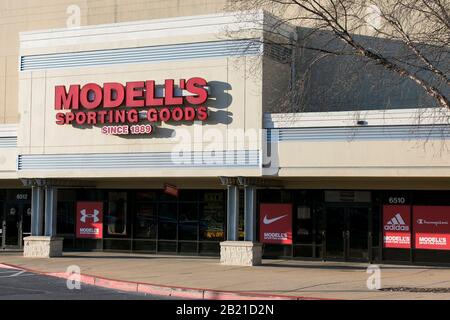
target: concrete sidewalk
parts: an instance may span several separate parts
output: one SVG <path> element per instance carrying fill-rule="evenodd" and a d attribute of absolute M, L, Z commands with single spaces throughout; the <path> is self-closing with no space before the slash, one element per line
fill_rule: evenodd
<path fill-rule="evenodd" d="M 450 299 L 450 293 L 412 292 L 390 292 L 367 289 L 366 282 L 370 274 L 366 273 L 367 264 L 331 262 L 313 262 L 282 260 L 264 260 L 262 266 L 252 267 L 221 266 L 218 259 L 197 257 L 165 256 L 99 252 L 91 253 L 65 253 L 63 257 L 50 259 L 32 258 L 24 258 L 20 254 L 1 252 L 0 262 L 43 273 L 64 273 L 69 265 L 79 266 L 83 275 L 88 275 L 110 279 L 171 287 L 182 287 L 241 293 L 295 296 L 309 298 L 346 299 Z M 450 268 L 408 266 L 381 265 L 382 287 L 450 288 Z"/>

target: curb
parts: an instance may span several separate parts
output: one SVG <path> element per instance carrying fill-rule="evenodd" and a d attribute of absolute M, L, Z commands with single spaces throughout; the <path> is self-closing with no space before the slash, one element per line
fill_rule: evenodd
<path fill-rule="evenodd" d="M 335 299 L 298 296 L 294 296 L 271 294 L 263 294 L 248 292 L 220 291 L 218 290 L 181 287 L 174 287 L 170 286 L 111 279 L 103 277 L 81 274 L 80 277 L 80 282 L 90 285 L 128 292 L 132 292 L 139 293 L 162 296 L 198 300 L 337 300 Z M 14 269 L 57 278 L 66 279 L 72 278 L 70 274 L 63 272 L 44 272 L 4 263 L 0 263 L 0 268 L 10 269 Z"/>

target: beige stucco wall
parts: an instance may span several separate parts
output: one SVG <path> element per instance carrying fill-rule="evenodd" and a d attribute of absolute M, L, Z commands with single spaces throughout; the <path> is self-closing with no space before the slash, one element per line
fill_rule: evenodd
<path fill-rule="evenodd" d="M 0 179 L 12 179 L 17 177 L 16 170 L 17 149 L 14 147 L 17 134 L 17 125 L 0 124 Z"/>
<path fill-rule="evenodd" d="M 16 168 L 16 164 L 17 152 L 16 148 L 1 148 L 0 151 L 0 179 L 13 179 L 17 178 Z"/>
<path fill-rule="evenodd" d="M 22 118 L 20 126 L 19 145 L 19 153 L 24 154 L 94 153 L 123 152 L 168 152 L 173 150 L 174 144 L 178 142 L 180 130 L 194 136 L 195 124 L 156 124 L 154 133 L 148 136 L 136 137 L 109 136 L 101 133 L 101 126 L 87 126 L 83 128 L 76 128 L 70 125 L 56 125 L 55 116 L 57 112 L 54 108 L 54 86 L 63 85 L 95 83 L 118 82 L 124 84 L 131 81 L 155 80 L 159 84 L 163 84 L 165 79 L 187 79 L 194 76 L 202 77 L 211 82 L 220 102 L 210 101 L 210 116 L 202 129 L 206 136 L 212 127 L 222 133 L 227 140 L 227 130 L 236 129 L 260 129 L 262 116 L 261 107 L 260 84 L 245 76 L 245 70 L 238 72 L 229 72 L 228 65 L 234 62 L 247 65 L 247 58 L 242 58 L 240 62 L 231 59 L 219 59 L 169 62 L 165 63 L 110 66 L 102 67 L 27 72 L 20 75 Z M 225 98 L 230 95 L 231 105 Z M 223 90 L 219 87 L 226 88 L 232 88 Z"/>
<path fill-rule="evenodd" d="M 349 136 L 349 141 L 291 141 L 281 142 L 277 145 L 280 169 L 278 173 L 280 177 L 392 177 L 396 178 L 403 177 L 450 177 L 450 152 L 448 148 L 448 141 L 442 140 L 388 140 L 382 139 L 378 140 L 354 140 Z"/>
<path fill-rule="evenodd" d="M 347 190 L 449 190 L 450 178 L 446 177 L 435 178 L 429 178 L 399 177 L 395 178 L 391 177 L 335 177 L 328 176 L 324 177 L 286 177 L 280 178 L 286 188 L 299 189 L 342 190 L 346 189 Z"/>
<path fill-rule="evenodd" d="M 21 0 L 13 1 L 0 1 L 0 52 L 0 123 L 19 123 L 18 100 L 18 67 L 19 45 L 19 32 L 46 29 L 64 28 L 71 19 L 73 12 L 66 12 L 71 5 L 77 5 L 80 9 L 80 18 L 81 26 L 154 19 L 211 13 L 219 12 L 226 0 L 150 0 L 146 1 L 138 0 L 44 0 L 35 1 Z"/>
<path fill-rule="evenodd" d="M 260 150 L 263 109 L 262 57 L 258 55 L 211 57 L 203 59 L 164 61 L 149 63 L 126 63 L 101 66 L 47 69 L 20 72 L 20 85 L 19 102 L 21 118 L 18 141 L 18 153 L 22 155 L 68 154 L 153 153 L 159 152 L 217 150 Z M 54 105 L 55 86 L 77 84 L 116 82 L 124 84 L 131 81 L 155 80 L 157 84 L 163 84 L 165 79 L 188 79 L 192 77 L 201 77 L 207 80 L 210 88 L 210 98 L 206 104 L 209 108 L 209 118 L 203 125 L 171 123 L 154 123 L 154 134 L 141 136 L 121 136 L 105 135 L 101 133 L 101 125 L 78 128 L 71 125 L 56 125 L 55 120 L 56 111 Z M 223 35 L 215 25 L 217 19 L 207 18 L 209 25 L 189 27 L 194 22 L 181 20 L 164 27 L 159 22 L 105 25 L 93 28 L 49 30 L 22 34 L 21 55 L 87 51 L 85 50 L 128 48 L 156 45 L 195 43 L 220 40 Z M 138 171 L 141 177 L 181 176 L 186 177 L 232 175 L 260 175 L 259 167 L 245 168 L 190 168 L 188 164 L 185 168 L 159 168 Z M 85 170 L 81 172 L 74 170 L 49 170 L 19 172 L 19 177 L 136 177 L 136 170 Z M 242 141 L 236 144 L 231 143 L 237 134 Z M 239 36 L 244 39 L 250 35 L 244 31 Z M 136 31 L 129 32 L 130 28 Z"/>
<path fill-rule="evenodd" d="M 232 96 L 232 103 L 225 109 L 232 114 L 232 120 L 229 124 L 220 116 L 204 126 L 204 130 L 215 128 L 227 138 L 232 128 L 260 130 L 262 123 L 262 111 L 276 110 L 278 100 L 283 97 L 283 87 L 288 81 L 289 68 L 265 58 L 252 57 L 236 58 L 219 58 L 190 61 L 162 62 L 157 64 L 119 65 L 100 67 L 23 72 L 17 81 L 17 60 L 18 48 L 12 45 L 2 49 L 3 65 L 0 59 L 0 122 L 19 121 L 14 105 L 20 104 L 20 125 L 18 150 L 5 150 L 6 161 L 0 165 L 1 178 L 15 177 L 16 153 L 26 154 L 142 152 L 171 151 L 178 142 L 176 138 L 156 134 L 151 138 L 139 138 L 131 139 L 101 135 L 99 127 L 80 129 L 69 126 L 57 126 L 54 122 L 53 98 L 55 85 L 94 82 L 122 82 L 153 79 L 160 83 L 167 78 L 179 79 L 200 76 L 212 81 L 230 84 L 231 89 L 226 92 Z M 448 177 L 450 173 L 447 149 L 441 140 L 430 142 L 418 141 L 384 140 L 377 141 L 307 141 L 281 142 L 278 146 L 278 174 L 281 178 L 330 177 L 383 177 L 387 178 L 418 177 Z M 210 33 L 180 36 L 175 33 L 170 36 L 132 38 L 123 36 L 112 39 L 94 35 L 87 40 L 74 43 L 68 38 L 63 41 L 50 38 L 54 30 L 41 33 L 49 39 L 45 46 L 35 46 L 31 41 L 22 48 L 22 54 L 35 54 L 76 51 L 217 40 L 220 36 Z M 162 7 L 160 1 L 142 8 L 130 2 L 117 1 L 117 5 L 85 10 L 88 1 L 80 5 L 87 15 L 82 15 L 82 24 L 130 21 L 137 17 L 153 18 L 152 14 L 164 11 L 158 18 L 218 11 L 220 1 L 192 1 L 195 5 L 189 5 L 190 1 L 173 1 Z M 216 169 L 166 168 L 140 171 L 139 175 L 143 177 L 215 177 L 223 175 L 236 176 L 261 176 L 261 171 L 257 169 Z M 120 170 L 86 171 L 81 174 L 77 170 L 55 171 L 19 173 L 19 177 L 120 178 L 135 177 L 137 173 Z M 54 19 L 50 19 L 47 27 L 64 26 L 67 15 L 63 14 Z M 163 129 L 193 132 L 194 126 L 177 126 L 162 124 Z M 27 24 L 27 28 L 37 29 L 38 22 Z M 20 83 L 20 91 L 17 95 L 14 87 Z M 134 9 L 129 11 L 116 10 L 120 7 Z M 211 108 L 213 112 L 220 109 L 212 103 Z M 4 38 L 12 44 L 18 39 Z M 1 79 L 3 72 L 5 79 L 2 86 Z M 241 33 L 243 38 L 249 34 Z"/>

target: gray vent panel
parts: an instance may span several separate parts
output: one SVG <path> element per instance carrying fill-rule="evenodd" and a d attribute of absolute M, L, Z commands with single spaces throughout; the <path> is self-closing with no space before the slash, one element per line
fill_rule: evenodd
<path fill-rule="evenodd" d="M 163 61 L 233 56 L 252 55 L 260 54 L 262 50 L 262 45 L 258 41 L 250 40 L 231 40 L 227 41 L 219 41 L 195 43 L 155 46 L 88 51 L 65 53 L 22 56 L 20 62 L 20 71 L 26 71 L 44 69 L 97 66 L 130 63 L 147 63 Z"/>
<path fill-rule="evenodd" d="M 17 147 L 17 137 L 0 137 L 0 148 L 13 148 Z"/>
<path fill-rule="evenodd" d="M 18 170 L 65 170 L 69 169 L 76 170 L 85 170 L 94 169 L 98 170 L 131 169 L 173 168 L 205 168 L 228 167 L 259 167 L 259 150 L 250 150 L 248 151 L 231 151 L 227 152 L 221 151 L 214 154 L 203 152 L 191 152 L 181 157 L 172 158 L 173 154 L 169 152 L 157 153 L 135 153 L 113 154 L 59 154 L 37 155 L 18 155 Z"/>
<path fill-rule="evenodd" d="M 268 129 L 268 140 L 287 141 L 310 140 L 413 140 L 436 139 L 450 139 L 450 126 L 443 125 L 431 126 L 426 125 L 418 126 L 378 126 L 356 127 L 325 127 L 303 128 L 290 128 Z M 278 139 L 275 138 L 278 133 Z"/>

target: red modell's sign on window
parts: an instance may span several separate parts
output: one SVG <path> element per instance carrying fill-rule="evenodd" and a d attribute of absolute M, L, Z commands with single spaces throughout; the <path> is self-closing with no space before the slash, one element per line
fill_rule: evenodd
<path fill-rule="evenodd" d="M 292 204 L 260 204 L 260 240 L 262 243 L 275 244 L 292 244 Z"/>
<path fill-rule="evenodd" d="M 410 206 L 400 205 L 384 205 L 383 208 L 383 242 L 385 248 L 411 248 Z"/>
<path fill-rule="evenodd" d="M 419 249 L 446 250 L 450 250 L 450 206 L 414 206 L 413 208 L 415 243 L 415 248 Z"/>
<path fill-rule="evenodd" d="M 76 208 L 77 212 L 76 234 L 77 238 L 81 238 L 100 239 L 103 237 L 103 202 L 77 202 Z"/>

